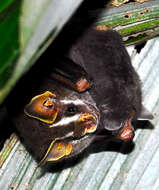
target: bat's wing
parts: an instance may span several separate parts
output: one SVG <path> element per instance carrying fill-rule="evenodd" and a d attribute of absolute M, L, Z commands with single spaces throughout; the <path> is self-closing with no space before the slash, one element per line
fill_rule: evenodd
<path fill-rule="evenodd" d="M 79 92 L 82 92 L 88 89 L 91 85 L 91 83 L 88 75 L 86 71 L 79 65 L 74 62 L 70 59 L 66 57 L 60 58 L 62 59 L 57 60 L 57 63 L 51 75 L 51 79 L 52 78 L 70 87 Z"/>

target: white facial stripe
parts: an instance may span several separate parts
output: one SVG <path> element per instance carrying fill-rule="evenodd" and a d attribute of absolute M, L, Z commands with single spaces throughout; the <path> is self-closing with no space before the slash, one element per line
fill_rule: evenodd
<path fill-rule="evenodd" d="M 62 137 L 56 138 L 59 140 L 64 139 L 70 137 L 74 136 L 73 135 L 73 132 L 70 132 L 68 133 Z"/>
<path fill-rule="evenodd" d="M 85 104 L 82 100 L 76 99 L 78 100 L 61 100 L 62 103 L 67 104 L 71 104 L 78 105 Z"/>
<path fill-rule="evenodd" d="M 68 125 L 70 123 L 77 121 L 80 115 L 81 114 L 76 114 L 76 115 L 69 117 L 64 118 L 58 122 L 54 124 L 50 125 L 50 129 L 52 127 L 61 126 Z"/>

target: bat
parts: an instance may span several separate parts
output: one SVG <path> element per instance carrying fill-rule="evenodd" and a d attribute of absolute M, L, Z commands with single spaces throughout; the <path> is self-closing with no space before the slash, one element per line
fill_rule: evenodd
<path fill-rule="evenodd" d="M 99 31 L 89 28 L 80 36 L 74 42 L 63 57 L 54 59 L 54 64 L 51 69 L 51 74 L 47 75 L 42 81 L 36 81 L 39 87 L 32 87 L 32 93 L 25 94 L 26 98 L 17 99 L 16 95 L 8 99 L 8 110 L 14 121 L 18 133 L 26 147 L 35 157 L 39 162 L 39 166 L 48 162 L 55 162 L 72 157 L 79 154 L 91 144 L 102 130 L 109 131 L 110 138 L 114 137 L 119 140 L 128 141 L 134 137 L 134 130 L 131 122 L 139 117 L 142 113 L 142 97 L 140 80 L 132 65 L 128 54 L 121 38 L 117 32 L 111 30 L 105 31 Z M 20 109 L 16 110 L 17 101 L 21 101 L 22 105 Z M 20 98 L 25 93 L 21 91 Z M 109 139 L 108 135 L 104 137 Z"/>

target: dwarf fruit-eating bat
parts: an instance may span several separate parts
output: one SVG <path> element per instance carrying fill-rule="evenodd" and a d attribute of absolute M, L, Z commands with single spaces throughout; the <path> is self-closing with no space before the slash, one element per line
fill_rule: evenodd
<path fill-rule="evenodd" d="M 129 56 L 118 33 L 114 31 L 97 31 L 93 29 L 88 29 L 83 35 L 78 37 L 77 41 L 74 42 L 68 51 L 69 53 L 59 59 L 55 60 L 57 64 L 50 70 L 54 71 L 48 76 L 44 80 L 35 91 L 27 101 L 23 101 L 22 109 L 15 114 L 15 108 L 18 100 L 10 98 L 9 109 L 10 115 L 13 115 L 14 121 L 18 132 L 24 143 L 27 147 L 35 156 L 40 163 L 61 161 L 61 159 L 71 157 L 78 154 L 86 148 L 98 135 L 101 130 L 111 131 L 110 136 L 113 134 L 116 138 L 126 141 L 132 139 L 134 135 L 131 121 L 138 118 L 141 113 L 141 90 L 139 77 L 133 68 L 131 64 Z M 66 88 L 66 86 L 60 85 L 57 80 L 76 90 L 76 91 Z"/>

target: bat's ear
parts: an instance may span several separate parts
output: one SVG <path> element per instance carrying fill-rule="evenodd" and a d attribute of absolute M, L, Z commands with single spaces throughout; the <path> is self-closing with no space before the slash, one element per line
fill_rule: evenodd
<path fill-rule="evenodd" d="M 138 120 L 150 120 L 154 119 L 154 117 L 152 113 L 150 112 L 142 105 L 142 109 L 140 114 Z"/>
<path fill-rule="evenodd" d="M 30 117 L 35 118 L 43 122 L 48 124 L 52 124 L 55 120 L 57 116 L 58 112 L 58 110 L 56 100 L 56 95 L 51 92 L 47 91 L 45 93 L 38 95 L 33 98 L 32 99 L 29 104 L 26 105 L 24 109 L 25 114 L 29 116 Z"/>
<path fill-rule="evenodd" d="M 48 149 L 45 155 L 38 165 L 39 166 L 43 165 L 47 162 L 55 162 L 70 154 L 72 150 L 72 145 L 69 143 L 60 141 L 56 141 L 56 140 L 57 139 L 53 140 Z"/>

